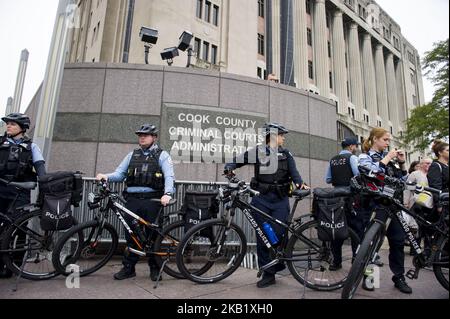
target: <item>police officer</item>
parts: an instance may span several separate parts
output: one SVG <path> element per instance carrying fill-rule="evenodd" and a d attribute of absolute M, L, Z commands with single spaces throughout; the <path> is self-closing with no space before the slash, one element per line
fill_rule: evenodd
<path fill-rule="evenodd" d="M 20 113 L 13 113 L 1 119 L 6 123 L 6 132 L 4 136 L 0 137 L 0 178 L 7 180 L 7 181 L 20 182 L 36 181 L 36 175 L 42 176 L 46 174 L 44 159 L 39 148 L 25 133 L 30 127 L 31 122 L 27 115 Z M 31 191 L 19 190 L 13 187 L 7 186 L 0 182 L 0 212 L 6 214 L 10 208 L 13 209 L 30 203 Z M 0 257 L 0 278 L 10 278 L 12 274 L 3 264 Z M 0 224 L 0 236 L 3 229 Z M 18 216 L 12 216 L 13 218 Z"/>
<path fill-rule="evenodd" d="M 295 161 L 291 153 L 286 149 L 282 147 L 285 141 L 285 136 L 289 131 L 281 125 L 276 123 L 269 123 L 264 126 L 264 133 L 266 140 L 266 145 L 260 145 L 256 148 L 244 153 L 234 159 L 233 163 L 226 164 L 225 169 L 225 175 L 232 174 L 233 170 L 249 164 L 254 164 L 255 168 L 255 176 L 251 182 L 251 187 L 262 194 L 253 198 L 252 205 L 279 220 L 285 222 L 289 214 L 290 209 L 288 195 L 292 181 L 295 183 L 297 188 L 310 189 L 303 181 L 296 167 Z M 285 268 L 284 264 L 278 264 L 264 271 L 262 279 L 257 284 L 257 288 L 263 288 L 275 284 L 275 273 Z M 257 251 L 259 268 L 265 265 L 272 260 L 269 253 L 269 250 L 257 235 Z M 283 235 L 283 230 L 279 225 L 271 224 L 279 240 Z M 254 213 L 254 217 L 260 226 L 266 221 L 258 214 Z"/>
<path fill-rule="evenodd" d="M 113 174 L 97 174 L 97 180 L 103 179 L 112 182 L 121 182 L 126 179 L 127 188 L 124 192 L 124 196 L 127 201 L 125 207 L 146 220 L 153 223 L 157 220 L 161 205 L 166 206 L 172 198 L 175 191 L 174 186 L 174 172 L 172 160 L 169 154 L 161 149 L 156 143 L 158 135 L 158 130 L 154 125 L 148 124 L 143 124 L 139 130 L 135 132 L 139 139 L 139 148 L 128 154 Z M 123 268 L 113 276 L 117 280 L 122 280 L 136 276 L 135 270 L 135 266 L 139 260 L 139 256 L 130 252 L 124 254 L 123 263 Z M 158 281 L 159 269 L 153 257 L 149 257 L 148 262 L 150 269 L 150 278 L 154 281 Z M 135 249 L 134 243 L 127 232 L 125 232 L 128 246 Z M 128 224 L 132 223 L 132 218 L 127 215 L 125 218 Z M 160 198 L 160 203 L 149 201 L 153 198 Z"/>
<path fill-rule="evenodd" d="M 329 185 L 330 183 L 335 187 L 346 187 L 350 186 L 350 181 L 352 177 L 359 175 L 358 164 L 359 160 L 355 154 L 360 144 L 355 137 L 347 137 L 341 142 L 342 151 L 336 156 L 331 159 L 326 174 L 326 181 Z M 362 223 L 355 212 L 352 207 L 353 201 L 349 199 L 346 203 L 346 215 L 348 224 L 358 235 L 361 238 L 363 234 L 364 230 Z M 333 256 L 334 258 L 332 263 L 329 268 L 332 272 L 342 268 L 342 247 L 343 241 L 332 241 Z M 355 255 L 358 243 L 352 242 L 352 250 L 354 255 Z"/>
<path fill-rule="evenodd" d="M 405 155 L 403 151 L 395 149 L 386 152 L 391 140 L 391 134 L 383 128 L 374 128 L 371 132 L 369 138 L 364 141 L 363 146 L 363 152 L 359 157 L 361 166 L 376 172 L 382 172 L 389 176 L 402 179 L 406 179 L 407 173 Z M 404 274 L 405 273 L 404 262 L 404 246 L 405 234 L 400 224 L 396 219 L 392 219 L 386 233 L 389 243 L 389 266 L 393 274 L 392 279 L 395 287 L 403 293 L 411 294 L 412 290 L 406 282 Z M 378 212 L 380 208 L 370 203 L 366 211 L 364 224 L 367 224 L 370 213 L 374 210 Z M 363 288 L 367 290 L 373 290 L 372 286 L 368 288 L 363 280 Z"/>

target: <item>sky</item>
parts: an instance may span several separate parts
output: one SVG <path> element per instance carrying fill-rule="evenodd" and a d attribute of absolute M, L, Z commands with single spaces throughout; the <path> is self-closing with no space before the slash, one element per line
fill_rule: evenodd
<path fill-rule="evenodd" d="M 0 115 L 4 114 L 8 97 L 13 96 L 15 87 L 21 51 L 26 48 L 30 53 L 22 100 L 21 112 L 25 110 L 44 78 L 51 38 L 59 0 L 0 0 L 0 42 L 2 46 L 0 50 Z M 426 51 L 432 50 L 433 43 L 447 39 L 449 35 L 449 0 L 376 0 L 379 5 L 400 25 L 403 35 L 419 52 L 422 57 Z M 424 77 L 425 100 L 430 102 L 434 90 L 433 85 Z"/>

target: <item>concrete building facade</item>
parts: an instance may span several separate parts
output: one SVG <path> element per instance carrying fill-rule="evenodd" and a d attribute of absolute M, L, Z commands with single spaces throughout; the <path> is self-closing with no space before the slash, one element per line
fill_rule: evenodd
<path fill-rule="evenodd" d="M 195 52 L 194 67 L 203 68 L 257 78 L 263 78 L 272 73 L 278 77 L 281 83 L 299 88 L 331 100 L 336 104 L 338 112 L 338 140 L 351 133 L 361 138 L 367 136 L 371 128 L 380 126 L 392 132 L 395 145 L 399 145 L 406 119 L 412 108 L 424 104 L 424 98 L 420 59 L 417 51 L 402 35 L 400 26 L 373 0 L 163 0 L 156 1 L 139 0 L 79 0 L 80 28 L 73 30 L 70 63 L 102 62 L 107 63 L 144 63 L 144 48 L 139 36 L 140 26 L 152 27 L 159 31 L 159 42 L 151 48 L 149 63 L 155 65 L 165 65 L 159 54 L 164 48 L 178 46 L 178 38 L 185 29 L 194 34 L 193 44 Z M 182 52 L 174 61 L 174 66 L 186 66 L 186 53 Z"/>

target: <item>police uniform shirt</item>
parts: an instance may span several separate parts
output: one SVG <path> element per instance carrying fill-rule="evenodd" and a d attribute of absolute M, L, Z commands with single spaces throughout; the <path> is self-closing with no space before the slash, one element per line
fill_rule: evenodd
<path fill-rule="evenodd" d="M 375 150 L 371 149 L 368 153 L 364 153 L 359 156 L 359 165 L 360 165 L 375 172 L 378 172 L 386 174 L 387 168 L 387 166 L 383 163 L 380 161 L 389 153 L 385 152 L 376 152 Z M 405 172 L 401 171 L 403 172 L 403 176 L 396 176 L 399 178 L 406 180 L 407 176 L 406 176 Z"/>
<path fill-rule="evenodd" d="M 175 181 L 173 164 L 172 160 L 170 156 L 166 151 L 162 151 L 159 160 L 159 164 L 164 175 L 165 181 L 165 186 L 164 193 L 175 193 L 174 183 Z M 115 171 L 115 172 L 111 174 L 107 174 L 109 182 L 122 182 L 126 179 L 129 165 L 131 161 L 132 156 L 134 152 L 130 152 L 124 159 Z M 126 192 L 133 193 L 148 193 L 156 191 L 149 187 L 128 187 Z M 143 154 L 147 156 L 154 150 L 158 148 L 156 144 L 146 150 L 142 150 Z"/>
<path fill-rule="evenodd" d="M 358 164 L 359 161 L 357 156 L 356 155 L 352 155 L 350 158 L 350 165 L 354 176 L 355 176 L 359 175 Z M 332 176 L 331 167 L 330 163 L 329 163 L 325 179 L 326 181 L 326 183 L 331 184 L 332 182 Z M 340 155 L 352 154 L 350 151 L 346 150 L 342 150 L 339 154 Z"/>

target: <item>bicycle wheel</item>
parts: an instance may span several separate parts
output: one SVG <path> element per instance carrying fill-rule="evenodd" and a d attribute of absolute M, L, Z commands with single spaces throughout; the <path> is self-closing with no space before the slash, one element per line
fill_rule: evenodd
<path fill-rule="evenodd" d="M 214 219 L 200 223 L 189 230 L 179 246 L 176 256 L 177 265 L 181 273 L 188 279 L 197 283 L 212 283 L 220 281 L 232 274 L 241 264 L 246 252 L 247 246 L 247 242 L 244 234 L 240 227 L 234 223 L 227 227 L 227 222 L 220 219 Z"/>
<path fill-rule="evenodd" d="M 26 213 L 20 217 L 15 221 L 15 225 L 10 225 L 5 231 L 3 238 L 1 249 L 8 252 L 3 254 L 3 261 L 10 270 L 17 275 L 30 280 L 44 280 L 52 278 L 58 275 L 58 273 L 53 266 L 51 256 L 56 242 L 66 231 L 43 231 L 40 226 L 40 219 L 42 214 L 39 209 L 38 211 Z"/>
<path fill-rule="evenodd" d="M 433 266 L 433 270 L 436 277 L 440 284 L 447 290 L 449 290 L 449 254 L 448 237 L 443 236 L 438 240 L 436 245 L 438 249 L 436 253 L 434 262 Z"/>
<path fill-rule="evenodd" d="M 105 223 L 102 229 L 100 229 L 100 221 L 96 220 L 92 220 L 81 224 L 73 228 L 62 237 L 56 244 L 52 257 L 54 266 L 57 271 L 66 276 L 75 271 L 79 272 L 80 277 L 86 276 L 97 271 L 105 265 L 112 257 L 118 246 L 118 234 L 114 227 L 109 223 Z"/>
<path fill-rule="evenodd" d="M 352 243 L 357 246 L 359 243 L 359 238 L 353 230 L 349 228 L 349 238 L 343 241 L 342 250 L 342 268 L 337 270 L 330 270 L 329 267 L 334 262 L 330 242 L 324 242 L 319 240 L 317 231 L 319 223 L 314 220 L 301 225 L 298 229 L 295 234 L 291 236 L 286 247 L 286 257 L 292 259 L 287 262 L 289 270 L 296 280 L 307 287 L 315 290 L 324 291 L 330 291 L 341 288 L 345 281 L 351 265 L 353 255 L 352 250 Z"/>
<path fill-rule="evenodd" d="M 382 239 L 381 233 L 383 230 L 383 225 L 379 223 L 375 222 L 370 227 L 365 234 L 362 243 L 358 249 L 357 254 L 349 273 L 346 282 L 345 282 L 341 296 L 342 299 L 352 299 L 364 275 L 365 270 L 369 263 L 375 252 L 379 248 L 381 237 Z"/>
<path fill-rule="evenodd" d="M 167 260 L 166 264 L 165 262 L 164 272 L 173 277 L 178 279 L 182 279 L 186 278 L 180 273 L 176 264 L 176 252 L 179 245 L 181 241 L 185 234 L 185 221 L 181 220 L 168 225 L 162 231 L 163 236 L 159 235 L 154 244 L 155 260 L 159 267 Z"/>

